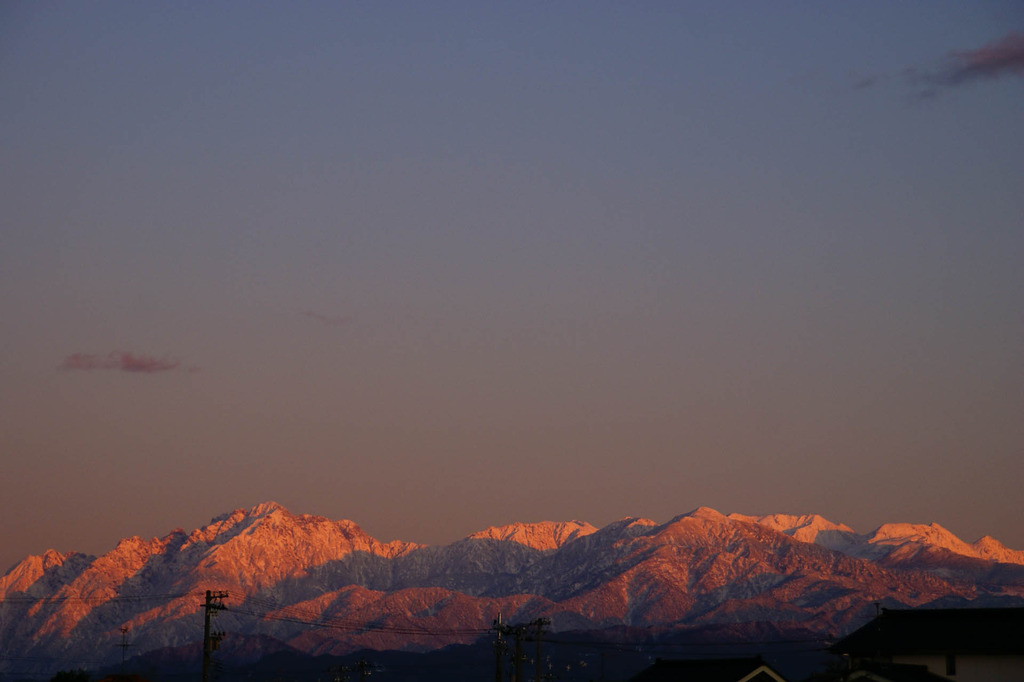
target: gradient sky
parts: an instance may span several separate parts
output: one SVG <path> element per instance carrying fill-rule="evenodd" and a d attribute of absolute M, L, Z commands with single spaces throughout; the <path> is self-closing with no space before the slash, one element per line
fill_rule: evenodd
<path fill-rule="evenodd" d="M 439 543 L 509 521 L 582 519 L 599 526 L 630 514 L 664 521 L 704 504 L 726 513 L 818 513 L 866 533 L 885 521 L 938 522 L 970 542 L 987 533 L 1016 549 L 1024 544 L 1024 4 L 1006 2 L 884 2 L 503 3 L 5 2 L 0 8 L 0 516 L 0 569 L 47 548 L 101 553 L 122 537 L 198 527 L 219 513 L 273 499 L 298 512 L 352 519 L 377 538 Z"/>

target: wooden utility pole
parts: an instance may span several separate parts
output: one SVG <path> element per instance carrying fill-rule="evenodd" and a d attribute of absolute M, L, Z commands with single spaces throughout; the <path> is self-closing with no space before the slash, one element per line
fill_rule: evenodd
<path fill-rule="evenodd" d="M 515 682 L 524 682 L 524 668 L 527 660 L 523 650 L 523 642 L 529 627 L 536 627 L 536 639 L 537 645 L 535 682 L 540 682 L 545 677 L 542 673 L 542 640 L 543 628 L 551 622 L 548 618 L 539 618 L 529 623 L 510 626 L 502 624 L 500 613 L 492 626 L 496 633 L 494 642 L 495 654 L 495 682 L 504 682 L 503 665 L 503 658 L 508 648 L 502 636 L 510 636 L 514 638 L 513 661 L 513 678 Z"/>
<path fill-rule="evenodd" d="M 495 666 L 496 682 L 504 682 L 503 677 L 503 658 L 506 648 L 505 644 L 502 638 L 505 626 L 502 625 L 501 616 L 500 611 L 497 618 L 493 623 L 496 634 L 494 646 L 495 650 L 496 661 Z"/>
<path fill-rule="evenodd" d="M 523 663 L 525 659 L 522 646 L 523 642 L 524 628 L 521 624 L 513 627 L 513 633 L 515 638 L 514 663 L 515 682 L 523 682 Z"/>
<path fill-rule="evenodd" d="M 536 652 L 535 671 L 535 682 L 542 682 L 542 639 L 543 629 L 545 625 L 549 625 L 551 621 L 546 618 L 539 618 L 530 623 L 536 627 L 536 644 L 537 648 Z"/>
<path fill-rule="evenodd" d="M 122 676 L 125 674 L 124 669 L 127 650 L 129 646 L 128 639 L 129 625 L 122 625 L 120 629 L 122 636 L 120 647 L 122 651 L 120 673 Z"/>
<path fill-rule="evenodd" d="M 212 652 L 219 647 L 219 643 L 224 636 L 224 632 L 211 632 L 211 618 L 217 611 L 226 609 L 222 601 L 228 597 L 228 593 L 224 591 L 215 592 L 207 590 L 205 595 L 204 612 L 204 628 L 202 674 L 202 682 L 209 682 L 209 674 L 211 663 Z"/>

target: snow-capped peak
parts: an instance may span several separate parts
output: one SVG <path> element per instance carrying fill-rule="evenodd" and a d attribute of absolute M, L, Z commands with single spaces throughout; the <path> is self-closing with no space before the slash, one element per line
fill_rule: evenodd
<path fill-rule="evenodd" d="M 875 548 L 875 554 L 890 554 L 898 551 L 904 554 L 910 554 L 923 549 L 940 549 L 964 556 L 986 560 L 1007 563 L 1024 564 L 1024 552 L 1010 550 L 997 541 L 986 536 L 972 544 L 966 542 L 939 524 L 886 523 L 867 536 L 866 542 Z"/>
<path fill-rule="evenodd" d="M 470 534 L 468 539 L 492 539 L 515 542 L 525 546 L 540 550 L 549 550 L 556 549 L 568 542 L 577 538 L 594 533 L 598 529 L 588 523 L 574 520 L 567 522 L 557 522 L 547 521 L 535 523 L 516 523 L 490 528 Z"/>
<path fill-rule="evenodd" d="M 750 516 L 733 513 L 728 516 L 730 520 L 757 524 L 785 534 L 804 542 L 817 544 L 834 549 L 841 549 L 854 540 L 855 531 L 844 524 L 837 524 L 817 514 L 792 515 L 788 514 L 775 514 L 760 516 Z"/>
<path fill-rule="evenodd" d="M 1024 551 L 1012 550 L 993 538 L 986 535 L 981 538 L 971 545 L 972 549 L 976 552 L 979 558 L 1006 563 L 1014 563 L 1024 565 Z"/>
<path fill-rule="evenodd" d="M 716 521 L 721 521 L 726 518 L 723 514 L 712 508 L 704 506 L 700 506 L 692 511 L 678 518 L 690 517 Z"/>
<path fill-rule="evenodd" d="M 899 546 L 909 542 L 924 544 L 949 550 L 961 554 L 970 552 L 970 546 L 952 533 L 937 523 L 925 524 L 899 523 L 888 523 L 880 526 L 869 535 L 868 542 L 873 544 Z"/>
<path fill-rule="evenodd" d="M 61 566 L 72 553 L 65 555 L 52 549 L 48 549 L 41 555 L 30 555 L 10 568 L 0 579 L 0 595 L 12 592 L 23 591 L 42 577 L 45 572 Z"/>
<path fill-rule="evenodd" d="M 278 503 L 271 501 L 267 501 L 255 505 L 249 509 L 238 508 L 228 513 L 216 517 L 211 520 L 209 525 L 224 528 L 232 527 L 238 524 L 247 524 L 275 514 L 289 514 L 288 510 Z"/>
<path fill-rule="evenodd" d="M 261 517 L 269 515 L 275 512 L 288 512 L 283 506 L 276 502 L 272 501 L 265 501 L 254 506 L 248 511 L 248 516 L 253 517 Z"/>
<path fill-rule="evenodd" d="M 853 529 L 843 524 L 836 524 L 817 514 L 792 515 L 788 514 L 773 514 L 761 516 L 750 516 L 734 513 L 727 517 L 733 520 L 755 523 L 792 536 L 806 535 L 824 530 L 837 530 L 845 532 L 854 532 Z M 813 539 L 804 541 L 813 541 Z M 804 539 L 800 537 L 796 539 Z"/>

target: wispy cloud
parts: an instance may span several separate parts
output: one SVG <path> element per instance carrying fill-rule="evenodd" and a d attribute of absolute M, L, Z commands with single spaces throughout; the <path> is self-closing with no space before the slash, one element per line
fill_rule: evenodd
<path fill-rule="evenodd" d="M 121 351 L 114 351 L 106 355 L 75 353 L 66 357 L 58 369 L 69 371 L 78 370 L 115 370 L 136 373 L 154 373 L 174 370 L 180 368 L 180 361 L 169 357 L 157 357 Z M 186 368 L 192 372 L 198 368 Z"/>
<path fill-rule="evenodd" d="M 308 310 L 302 310 L 301 314 L 306 317 L 314 320 L 326 325 L 333 326 L 338 326 L 346 324 L 350 321 L 350 317 L 338 316 L 331 316 Z"/>
<path fill-rule="evenodd" d="M 871 88 L 889 79 L 885 74 L 872 74 L 874 75 L 858 76 L 853 84 L 853 89 L 860 90 Z"/>
<path fill-rule="evenodd" d="M 950 63 L 939 76 L 947 85 L 955 85 L 980 79 L 995 78 L 1006 74 L 1024 76 L 1024 33 L 1012 32 L 999 40 L 974 50 L 952 52 L 950 56 Z"/>
<path fill-rule="evenodd" d="M 913 97 L 920 100 L 933 98 L 943 90 L 982 80 L 988 80 L 1006 76 L 1024 77 L 1024 33 L 1012 32 L 1001 38 L 976 49 L 951 51 L 937 63 L 927 67 L 913 66 L 906 67 L 898 74 L 906 84 L 914 90 Z M 887 81 L 889 75 L 878 74 L 858 77 L 853 84 L 853 89 L 866 89 Z"/>

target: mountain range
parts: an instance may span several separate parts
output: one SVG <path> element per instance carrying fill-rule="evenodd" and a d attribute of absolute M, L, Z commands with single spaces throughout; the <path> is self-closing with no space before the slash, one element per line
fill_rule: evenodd
<path fill-rule="evenodd" d="M 20 561 L 0 578 L 0 673 L 41 677 L 59 670 L 115 665 L 124 655 L 198 659 L 203 633 L 205 591 L 226 592 L 225 610 L 216 612 L 215 628 L 227 632 L 220 655 L 235 661 L 251 661 L 276 652 L 338 655 L 362 649 L 424 651 L 485 638 L 496 618 L 511 624 L 547 617 L 552 632 L 602 631 L 668 637 L 707 628 L 730 633 L 828 638 L 846 633 L 866 621 L 880 604 L 895 607 L 1019 604 L 1024 596 L 1024 554 L 987 537 L 970 544 L 938 525 L 888 523 L 865 535 L 816 515 L 727 516 L 704 506 L 663 523 L 628 517 L 599 529 L 582 521 L 519 523 L 483 530 L 446 546 L 377 541 L 351 521 L 292 513 L 274 502 L 216 517 L 207 526 L 188 532 L 178 529 L 159 539 L 126 538 L 101 557 L 52 551 Z"/>

